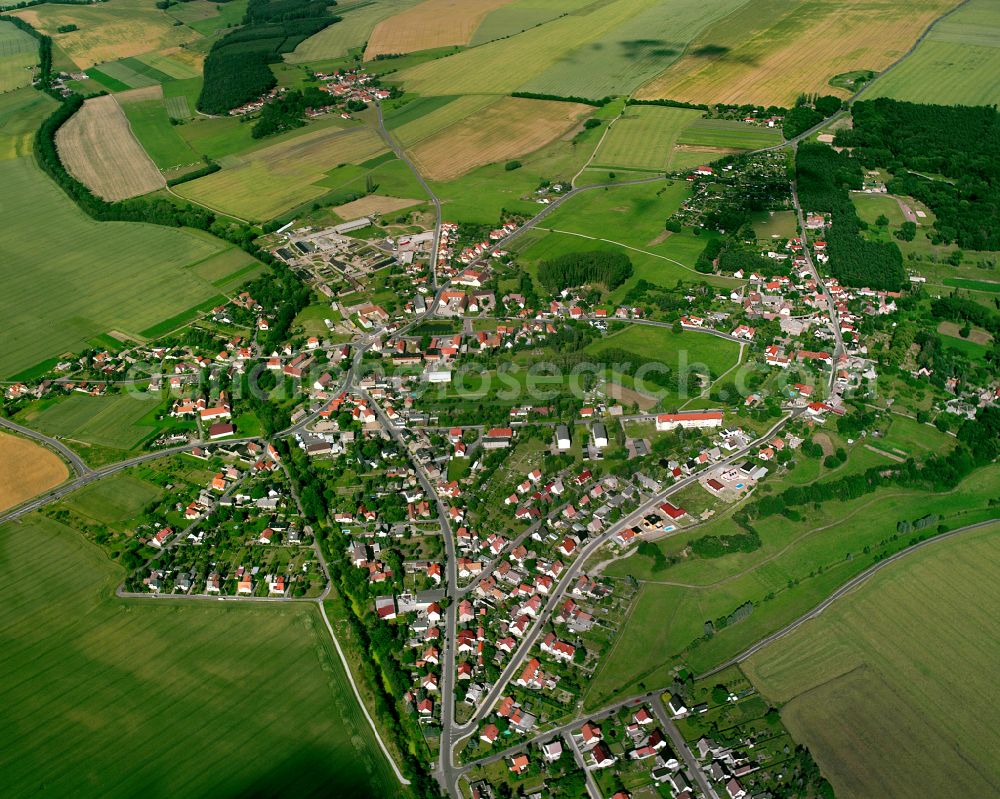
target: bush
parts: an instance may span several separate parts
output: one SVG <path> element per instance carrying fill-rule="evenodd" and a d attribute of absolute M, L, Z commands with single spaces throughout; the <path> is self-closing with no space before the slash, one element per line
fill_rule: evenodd
<path fill-rule="evenodd" d="M 602 124 L 600 120 L 593 118 L 589 118 L 584 123 L 584 129 L 592 129 L 597 127 Z"/>
<path fill-rule="evenodd" d="M 505 164 L 505 171 L 513 171 L 522 167 L 522 162 L 517 160 L 513 160 L 509 161 Z"/>

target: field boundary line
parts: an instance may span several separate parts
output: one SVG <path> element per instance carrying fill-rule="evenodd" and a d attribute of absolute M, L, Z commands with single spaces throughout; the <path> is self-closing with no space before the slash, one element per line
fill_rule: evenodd
<path fill-rule="evenodd" d="M 382 738 L 368 709 L 363 700 L 352 673 L 348 662 L 327 615 L 323 602 L 319 599 L 316 603 L 319 608 L 321 616 L 330 636 L 350 684 L 356 700 L 373 732 L 375 739 L 386 758 L 400 784 L 409 786 L 411 782 L 402 774 Z"/>
<path fill-rule="evenodd" d="M 605 242 L 667 261 L 696 274 L 703 274 L 694 269 L 672 258 L 617 241 L 599 237 L 595 237 L 580 233 L 559 229 L 536 226 L 536 229 L 556 233 L 575 236 L 591 240 Z"/>

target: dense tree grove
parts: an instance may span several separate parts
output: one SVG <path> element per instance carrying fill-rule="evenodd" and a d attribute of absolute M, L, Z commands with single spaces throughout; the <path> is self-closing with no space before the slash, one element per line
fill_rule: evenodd
<path fill-rule="evenodd" d="M 956 321 L 966 322 L 983 328 L 996 335 L 1000 335 L 1000 314 L 973 300 L 956 296 L 934 298 L 931 302 L 931 313 L 935 318 Z"/>
<path fill-rule="evenodd" d="M 796 158 L 796 178 L 800 202 L 807 211 L 832 213 L 832 225 L 826 234 L 830 271 L 843 284 L 849 286 L 865 286 L 875 289 L 899 291 L 906 278 L 902 256 L 895 243 L 870 241 L 860 235 L 860 221 L 847 190 L 861 187 L 862 179 L 861 164 L 846 153 L 840 153 L 823 144 L 804 143 L 799 146 Z"/>
<path fill-rule="evenodd" d="M 620 251 L 596 250 L 587 252 L 569 253 L 540 263 L 538 269 L 538 278 L 542 284 L 552 291 L 559 291 L 566 288 L 580 286 L 591 283 L 601 283 L 609 290 L 613 290 L 626 281 L 634 273 L 629 257 Z"/>
<path fill-rule="evenodd" d="M 935 212 L 937 239 L 942 242 L 956 241 L 963 248 L 979 250 L 1000 250 L 1000 116 L 995 107 L 941 106 L 910 103 L 882 98 L 854 103 L 853 109 L 854 127 L 837 132 L 837 145 L 855 148 L 854 155 L 868 167 L 884 167 L 895 175 L 888 188 L 894 193 L 913 196 L 925 203 Z M 948 180 L 934 179 L 942 175 Z"/>
<path fill-rule="evenodd" d="M 800 97 L 795 106 L 784 115 L 783 128 L 783 133 L 786 139 L 792 139 L 836 113 L 843 106 L 843 101 L 832 94 L 814 98 L 811 102 L 804 96 Z"/>
<path fill-rule="evenodd" d="M 316 87 L 310 86 L 301 91 L 293 89 L 272 99 L 265 104 L 257 121 L 252 128 L 251 135 L 256 139 L 304 126 L 306 109 L 327 106 L 333 102 L 332 96 Z"/>
<path fill-rule="evenodd" d="M 336 4 L 334 0 L 250 0 L 242 26 L 224 36 L 213 44 L 204 64 L 204 83 L 197 104 L 199 110 L 206 113 L 222 114 L 262 96 L 277 84 L 269 65 L 280 62 L 282 54 L 293 50 L 300 42 L 329 25 L 340 21 L 340 17 L 327 15 L 327 7 Z"/>

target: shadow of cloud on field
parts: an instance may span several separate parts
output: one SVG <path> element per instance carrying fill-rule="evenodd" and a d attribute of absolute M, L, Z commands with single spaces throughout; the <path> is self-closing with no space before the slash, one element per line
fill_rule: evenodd
<path fill-rule="evenodd" d="M 350 797 L 354 799 L 382 799 L 385 795 L 375 788 L 361 762 L 351 759 L 347 762 L 338 762 L 332 758 L 330 751 L 307 746 L 294 755 L 257 773 L 248 773 L 243 780 L 216 794 L 219 799 L 269 799 L 292 795 L 299 797 Z"/>
<path fill-rule="evenodd" d="M 637 39 L 633 40 L 625 40 L 618 42 L 627 58 L 637 58 L 641 56 L 669 57 L 679 55 L 680 51 L 662 39 Z"/>
<path fill-rule="evenodd" d="M 695 58 L 716 59 L 749 65 L 756 65 L 757 59 L 751 55 L 738 55 L 733 53 L 730 47 L 724 45 L 712 44 L 708 44 L 690 49 L 687 54 Z"/>

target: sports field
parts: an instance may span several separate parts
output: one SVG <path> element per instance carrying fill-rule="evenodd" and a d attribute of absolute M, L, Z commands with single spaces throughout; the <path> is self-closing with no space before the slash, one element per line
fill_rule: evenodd
<path fill-rule="evenodd" d="M 510 0 L 424 0 L 418 4 L 379 22 L 372 31 L 364 55 L 366 61 L 381 55 L 393 55 L 450 46 L 467 44 L 486 15 Z"/>
<path fill-rule="evenodd" d="M 994 700 L 994 673 L 1000 654 L 1000 616 L 994 611 L 1000 601 L 1000 523 L 930 547 L 893 564 L 802 627 L 751 657 L 744 670 L 765 697 L 782 704 L 782 719 L 796 740 L 806 744 L 841 798 L 856 799 L 926 796 L 992 796 L 1000 782 L 1000 710 Z"/>
<path fill-rule="evenodd" d="M 887 97 L 921 103 L 983 105 L 1000 103 L 1000 6 L 990 0 L 971 0 L 968 4 L 937 24 L 909 58 L 883 77 L 875 81 L 864 94 L 864 98 Z"/>
<path fill-rule="evenodd" d="M 702 112 L 697 110 L 649 106 L 630 106 L 611 126 L 592 162 L 593 166 L 626 168 L 661 171 L 669 168 L 674 147 L 682 131 L 701 116 Z"/>
<path fill-rule="evenodd" d="M 608 576 L 634 575 L 642 586 L 624 629 L 608 658 L 604 658 L 586 699 L 588 707 L 601 705 L 618 692 L 635 690 L 638 682 L 652 687 L 669 683 L 672 665 L 682 661 L 698 673 L 710 669 L 807 612 L 880 556 L 898 549 L 907 542 L 893 539 L 897 522 L 936 512 L 951 528 L 995 517 L 996 509 L 989 504 L 1000 489 L 1000 466 L 992 465 L 972 473 L 955 491 L 939 494 L 909 489 L 885 488 L 851 501 L 830 501 L 803 509 L 803 518 L 796 522 L 779 515 L 755 520 L 754 525 L 762 540 L 762 547 L 750 553 L 736 553 L 713 559 L 688 558 L 660 572 L 652 572 L 650 559 L 634 554 L 604 569 Z M 658 545 L 667 556 L 682 552 L 690 539 L 704 535 L 729 535 L 742 531 L 726 514 L 688 532 L 661 540 Z M 754 601 L 754 612 L 745 620 L 717 632 L 710 640 L 702 640 L 705 621 L 728 615 L 747 601 Z M 846 468 L 891 463 L 888 459 L 859 446 L 852 449 Z"/>
<path fill-rule="evenodd" d="M 0 161 L 0 199 L 5 209 L 5 223 L 0 231 L 0 245 L 7 267 L 5 285 L 0 304 L 7 325 L 0 357 L 0 376 L 9 377 L 63 353 L 83 349 L 92 337 L 116 328 L 131 335 L 220 293 L 217 287 L 185 268 L 223 250 L 228 246 L 203 234 L 141 224 L 95 222 L 84 215 L 35 165 L 30 156 Z"/>
<path fill-rule="evenodd" d="M 102 96 L 86 100 L 80 110 L 61 126 L 56 135 L 56 142 L 60 158 L 68 171 L 100 197 L 112 201 L 138 196 L 163 187 L 165 181 L 156 166 L 133 135 L 124 112 L 112 96 Z"/>
<path fill-rule="evenodd" d="M 110 0 L 99 4 L 46 4 L 12 12 L 39 30 L 53 37 L 54 43 L 67 53 L 78 68 L 85 69 L 95 65 L 179 45 L 183 43 L 200 39 L 200 34 L 185 26 L 175 26 L 173 18 L 146 0 Z M 78 26 L 78 30 L 67 33 L 58 33 L 57 28 L 70 24 Z"/>
<path fill-rule="evenodd" d="M 753 150 L 780 144 L 782 140 L 781 130 L 752 125 L 737 120 L 707 119 L 698 118 L 686 127 L 678 138 L 678 143 L 685 145 L 723 148 L 737 150 L 744 149 Z"/>
<path fill-rule="evenodd" d="M 239 156 L 229 156 L 221 160 L 224 170 L 178 186 L 175 190 L 177 194 L 239 217 L 254 220 L 267 220 L 288 209 L 307 202 L 325 193 L 328 189 L 318 183 L 340 165 L 361 163 L 385 151 L 387 146 L 374 130 L 367 128 L 344 131 L 333 128 L 324 128 Z"/>
<path fill-rule="evenodd" d="M 124 574 L 75 531 L 38 515 L 0 528 L 0 554 L 7 580 L 18 589 L 2 593 L 0 637 L 5 643 L 0 659 L 5 677 L 4 725 L 0 733 L 5 793 L 15 796 L 130 798 L 139 795 L 327 796 L 333 784 L 342 796 L 397 796 L 402 795 L 353 697 L 332 644 L 314 607 L 298 604 L 174 603 L 117 600 L 112 591 Z"/>
<path fill-rule="evenodd" d="M 135 446 L 156 429 L 150 424 L 144 424 L 141 420 L 160 405 L 160 398 L 142 393 L 94 396 L 75 393 L 67 397 L 60 399 L 40 410 L 33 406 L 29 408 L 19 416 L 21 422 L 51 436 L 117 449 L 128 450 Z"/>
<path fill-rule="evenodd" d="M 416 4 L 420 0 L 371 0 L 367 2 L 348 3 L 337 5 L 336 14 L 343 17 L 341 21 L 322 30 L 300 43 L 294 51 L 285 55 L 285 61 L 289 63 L 302 63 L 335 59 L 347 55 L 350 49 L 363 46 L 367 41 L 376 25 L 383 20 Z"/>
<path fill-rule="evenodd" d="M 478 113 L 417 144 L 410 151 L 419 169 L 432 180 L 449 180 L 480 166 L 515 158 L 538 149 L 568 131 L 584 115 L 590 112 L 591 108 L 582 104 L 514 98 L 502 98 Z"/>
<path fill-rule="evenodd" d="M 827 81 L 836 75 L 858 69 L 882 70 L 904 53 L 935 18 L 955 5 L 956 0 L 848 0 L 835 3 L 818 3 L 811 0 L 751 0 L 700 32 L 682 58 L 637 90 L 636 96 L 645 99 L 664 97 L 688 101 L 790 105 L 801 92 L 849 94 L 846 90 L 832 88 Z"/>
<path fill-rule="evenodd" d="M 0 511 L 3 511 L 62 483 L 68 476 L 69 472 L 61 458 L 46 448 L 27 439 L 5 433 L 0 433 Z"/>
<path fill-rule="evenodd" d="M 136 102 L 127 102 L 121 105 L 134 136 L 157 167 L 162 170 L 198 163 L 200 159 L 183 138 L 177 133 L 176 126 L 171 124 L 169 114 L 163 99 L 153 99 Z"/>
<path fill-rule="evenodd" d="M 38 42 L 26 32 L 22 31 L 9 22 L 0 22 L 0 92 L 5 92 L 31 84 L 32 69 L 38 62 Z"/>

